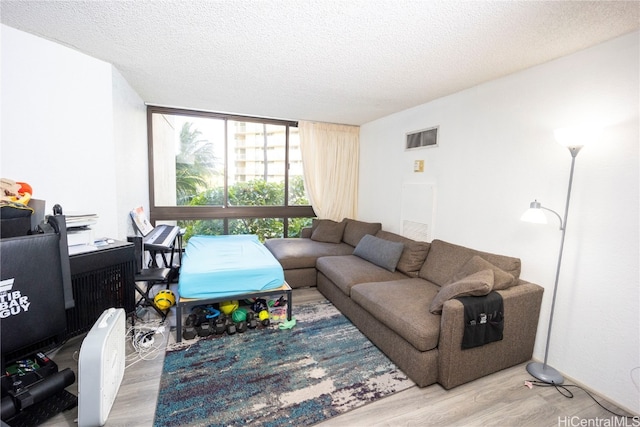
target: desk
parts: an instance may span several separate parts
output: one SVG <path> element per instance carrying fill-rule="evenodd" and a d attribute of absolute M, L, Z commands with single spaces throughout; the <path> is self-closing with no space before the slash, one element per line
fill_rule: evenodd
<path fill-rule="evenodd" d="M 115 241 L 115 242 L 83 252 L 70 255 L 69 259 L 75 307 L 66 310 L 67 326 L 67 338 L 89 331 L 104 310 L 113 307 L 117 308 L 122 307 L 128 313 L 133 312 L 135 304 L 134 276 L 135 272 L 135 264 L 134 247 L 133 243 Z"/>
<path fill-rule="evenodd" d="M 272 295 L 276 295 L 284 293 L 287 295 L 287 319 L 291 321 L 292 315 L 292 288 L 285 282 L 282 286 L 272 289 L 241 294 L 233 296 L 226 295 L 228 296 L 214 298 L 202 299 L 180 298 L 176 304 L 176 342 L 181 342 L 182 338 L 182 321 L 183 309 L 191 308 L 196 306 L 216 303 L 224 301 L 235 300 L 242 300 L 252 298 L 259 298 Z"/>

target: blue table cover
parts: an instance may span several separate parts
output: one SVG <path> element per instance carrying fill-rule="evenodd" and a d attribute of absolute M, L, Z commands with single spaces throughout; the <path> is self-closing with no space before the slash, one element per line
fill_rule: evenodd
<path fill-rule="evenodd" d="M 185 250 L 180 271 L 178 290 L 180 298 L 192 298 L 203 299 L 237 295 L 256 291 L 274 289 L 284 285 L 284 275 L 282 267 L 271 253 L 258 239 L 256 235 L 240 235 L 206 236 L 198 235 L 190 238 Z"/>

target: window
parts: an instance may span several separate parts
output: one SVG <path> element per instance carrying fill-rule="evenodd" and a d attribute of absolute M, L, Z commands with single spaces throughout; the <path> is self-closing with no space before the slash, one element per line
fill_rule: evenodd
<path fill-rule="evenodd" d="M 256 234 L 263 240 L 270 237 L 297 236 L 302 227 L 309 225 L 314 214 L 304 190 L 303 170 L 297 124 L 293 122 L 149 106 L 148 110 L 150 185 L 151 204 L 150 221 L 175 221 L 186 230 L 186 238 L 194 234 Z"/>

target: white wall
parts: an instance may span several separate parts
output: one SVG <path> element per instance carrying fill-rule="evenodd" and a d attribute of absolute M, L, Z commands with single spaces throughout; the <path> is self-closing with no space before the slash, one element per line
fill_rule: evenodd
<path fill-rule="evenodd" d="M 47 214 L 57 202 L 66 212 L 77 211 L 97 213 L 100 218 L 94 229 L 96 237 L 105 236 L 124 239 L 128 233 L 126 227 L 127 212 L 136 204 L 148 203 L 148 190 L 146 184 L 146 121 L 143 103 L 111 65 L 63 46 L 2 25 L 2 67 L 1 106 L 2 130 L 0 172 L 1 176 L 30 183 L 34 190 L 34 197 L 47 201 Z"/>
<path fill-rule="evenodd" d="M 523 278 L 546 287 L 534 356 L 543 360 L 560 236 L 557 219 L 550 217 L 548 226 L 523 223 L 518 219 L 534 198 L 563 215 L 571 160 L 568 150 L 554 141 L 553 129 L 596 119 L 606 126 L 600 142 L 584 148 L 577 157 L 561 276 L 548 363 L 568 376 L 627 408 L 640 413 L 640 384 L 639 205 L 639 33 L 634 33 L 578 53 L 363 125 L 361 131 L 359 219 L 382 221 L 384 229 L 400 232 L 400 189 L 404 183 L 434 183 L 436 195 L 432 237 L 488 251 L 521 257 Z M 440 125 L 439 147 L 404 151 L 404 133 Z M 425 173 L 413 173 L 413 161 L 424 159 Z"/>
<path fill-rule="evenodd" d="M 128 236 L 135 235 L 131 219 L 128 214 L 133 208 L 142 205 L 147 213 L 149 212 L 149 187 L 146 115 L 146 106 L 142 100 L 121 75 L 117 69 L 113 68 L 113 107 L 114 141 L 116 156 L 115 170 L 116 174 L 117 213 L 118 230 L 116 235 L 123 240 Z"/>

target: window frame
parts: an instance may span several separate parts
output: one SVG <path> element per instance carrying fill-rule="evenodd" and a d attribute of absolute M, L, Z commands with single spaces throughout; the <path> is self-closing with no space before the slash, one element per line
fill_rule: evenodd
<path fill-rule="evenodd" d="M 312 218 L 317 216 L 310 205 L 289 205 L 289 127 L 298 127 L 298 122 L 287 120 L 265 118 L 213 112 L 148 105 L 147 110 L 148 166 L 149 194 L 149 219 L 154 226 L 159 221 L 202 220 L 224 219 L 224 232 L 228 235 L 228 220 L 246 218 L 283 218 L 284 237 L 288 237 L 288 218 Z M 225 176 L 224 182 L 225 206 L 156 206 L 155 202 L 153 133 L 152 118 L 154 114 L 164 114 L 221 119 L 225 121 L 225 156 L 224 160 Z M 281 206 L 228 206 L 228 199 L 228 134 L 228 124 L 229 120 L 286 126 L 285 157 L 285 192 L 284 196 L 285 204 Z"/>

